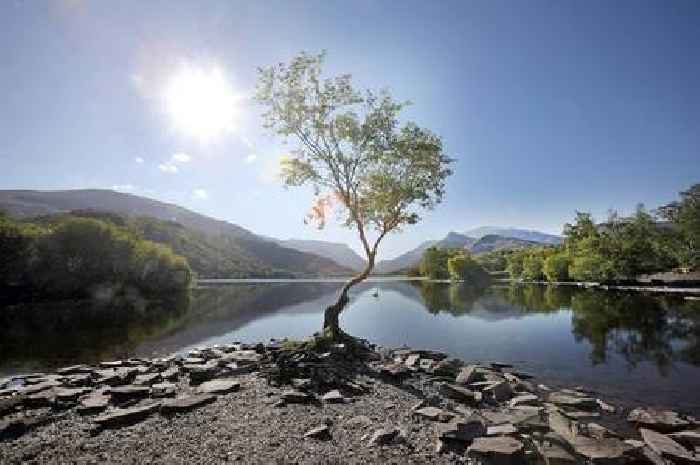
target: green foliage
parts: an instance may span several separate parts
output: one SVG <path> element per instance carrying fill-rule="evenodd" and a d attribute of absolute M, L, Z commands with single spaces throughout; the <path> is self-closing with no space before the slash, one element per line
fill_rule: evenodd
<path fill-rule="evenodd" d="M 569 274 L 573 280 L 587 282 L 602 282 L 610 280 L 614 277 L 614 270 L 611 261 L 599 254 L 592 253 L 587 255 L 581 254 L 575 256 L 570 265 Z"/>
<path fill-rule="evenodd" d="M 543 265 L 543 273 L 547 280 L 551 282 L 560 282 L 569 280 L 569 273 L 570 259 L 568 255 L 565 251 L 559 251 L 552 254 L 545 259 Z"/>
<path fill-rule="evenodd" d="M 510 250 L 499 250 L 478 254 L 474 258 L 485 270 L 492 272 L 501 272 L 506 270 L 508 263 L 507 257 L 512 254 L 514 250 Z"/>
<path fill-rule="evenodd" d="M 507 263 L 506 270 L 511 278 L 512 279 L 518 279 L 522 278 L 524 267 L 524 261 L 527 254 L 527 250 L 518 250 L 508 255 L 507 259 Z"/>
<path fill-rule="evenodd" d="M 170 296 L 189 287 L 191 272 L 186 260 L 182 257 L 175 255 L 169 247 L 142 239 L 132 231 L 94 217 L 86 218 L 63 216 L 42 227 L 27 223 L 20 223 L 5 219 L 0 222 L 0 249 L 13 250 L 12 254 L 3 254 L 3 265 L 9 268 L 10 273 L 3 272 L 2 286 L 26 287 L 37 293 L 52 296 L 77 297 L 84 296 L 110 299 L 127 293 L 145 297 Z"/>
<path fill-rule="evenodd" d="M 680 193 L 681 199 L 659 208 L 658 213 L 661 217 L 671 222 L 675 226 L 675 230 L 665 231 L 666 247 L 670 249 L 679 266 L 700 269 L 700 184 L 695 184 L 689 189 Z"/>
<path fill-rule="evenodd" d="M 42 231 L 42 229 L 33 225 L 15 222 L 11 220 L 5 215 L 1 213 L 0 218 L 0 288 L 8 286 L 20 286 L 26 283 L 28 279 L 28 271 L 36 258 L 35 242 L 36 238 Z"/>
<path fill-rule="evenodd" d="M 457 253 L 448 258 L 447 263 L 448 270 L 451 280 L 462 280 L 469 283 L 480 283 L 488 281 L 489 277 L 488 273 L 483 268 L 470 254 L 465 251 L 461 253 Z"/>
<path fill-rule="evenodd" d="M 431 279 L 450 279 L 450 274 L 448 268 L 448 259 L 457 253 L 451 250 L 435 247 L 430 247 L 424 252 L 419 266 L 420 274 Z"/>
<path fill-rule="evenodd" d="M 317 194 L 317 199 L 310 215 L 321 227 L 325 224 L 327 211 L 335 203 L 342 209 L 344 226 L 357 229 L 368 260 L 365 276 L 372 270 L 378 245 L 386 234 L 419 221 L 421 209 L 431 209 L 443 199 L 446 178 L 452 173 L 448 165 L 453 161 L 444 154 L 441 137 L 411 122 L 400 125 L 398 116 L 409 103 L 395 101 L 387 91 L 377 94 L 370 91 L 361 92 L 355 89 L 348 74 L 326 79 L 321 77 L 325 54 L 313 55 L 300 53 L 287 64 L 283 63 L 260 69 L 256 98 L 265 108 L 265 127 L 285 138 L 292 137 L 299 144 L 282 162 L 282 179 L 287 186 L 311 185 Z M 373 230 L 377 235 L 372 242 L 366 235 Z"/>

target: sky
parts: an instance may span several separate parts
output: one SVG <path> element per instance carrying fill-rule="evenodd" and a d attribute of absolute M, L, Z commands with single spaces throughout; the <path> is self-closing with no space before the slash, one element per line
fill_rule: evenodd
<path fill-rule="evenodd" d="M 444 202 L 420 223 L 384 240 L 379 257 L 391 258 L 424 241 L 482 225 L 515 226 L 557 234 L 579 209 L 602 219 L 610 208 L 629 213 L 640 201 L 651 208 L 676 198 L 677 193 L 700 180 L 700 1 L 500 1 L 234 1 L 6 1 L 0 2 L 0 189 L 110 188 L 175 203 L 268 236 L 339 241 L 361 250 L 355 233 L 332 225 L 320 231 L 302 221 L 313 200 L 308 189 L 285 190 L 276 178 L 278 159 L 292 147 L 261 128 L 261 109 L 251 100 L 259 67 L 287 61 L 298 52 L 327 50 L 326 75 L 351 73 L 358 88 L 390 89 L 396 98 L 414 102 L 403 116 L 441 135 L 448 154 L 456 159 Z"/>

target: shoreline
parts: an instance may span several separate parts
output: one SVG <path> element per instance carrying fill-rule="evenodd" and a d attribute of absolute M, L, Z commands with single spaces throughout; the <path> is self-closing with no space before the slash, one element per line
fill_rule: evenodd
<path fill-rule="evenodd" d="M 686 442 L 700 439 L 700 432 L 678 433 L 700 428 L 698 420 L 680 413 L 638 406 L 634 409 L 610 403 L 584 387 L 549 387 L 509 364 L 494 362 L 467 365 L 441 352 L 405 348 L 386 349 L 363 343 L 359 350 L 346 344 L 334 344 L 318 352 L 273 341 L 266 344 L 228 344 L 191 351 L 188 356 L 104 362 L 94 367 L 75 365 L 53 373 L 17 376 L 0 382 L 0 463 L 62 463 L 67 461 L 188 463 L 237 461 L 244 463 L 318 463 L 324 458 L 337 460 L 325 463 L 453 463 L 479 457 L 487 463 L 524 463 L 536 458 L 570 457 L 572 464 L 596 456 L 618 464 L 653 456 L 659 443 L 677 442 L 693 461 L 700 456 Z"/>

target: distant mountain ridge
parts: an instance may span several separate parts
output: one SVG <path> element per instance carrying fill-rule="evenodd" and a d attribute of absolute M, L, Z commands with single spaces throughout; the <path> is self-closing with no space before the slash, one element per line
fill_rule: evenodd
<path fill-rule="evenodd" d="M 0 209 L 15 217 L 24 218 L 65 213 L 76 210 L 88 210 L 112 212 L 130 217 L 153 218 L 161 222 L 143 225 L 146 238 L 171 245 L 176 252 L 190 258 L 192 268 L 205 277 L 219 277 L 329 275 L 350 274 L 351 270 L 325 257 L 282 246 L 274 241 L 262 237 L 235 224 L 209 217 L 175 205 L 131 194 L 99 189 L 57 191 L 0 190 Z"/>
<path fill-rule="evenodd" d="M 479 239 L 488 235 L 495 235 L 510 238 L 520 239 L 539 243 L 556 245 L 562 242 L 562 236 L 545 233 L 539 231 L 524 229 L 509 227 L 504 227 L 484 226 L 469 230 L 464 232 L 465 235 Z"/>
<path fill-rule="evenodd" d="M 475 254 L 501 250 L 506 250 L 531 247 L 542 245 L 553 245 L 561 242 L 561 238 L 541 232 L 510 228 L 481 227 L 471 230 L 466 233 L 450 232 L 441 240 L 425 241 L 415 248 L 393 259 L 380 261 L 375 268 L 376 273 L 392 273 L 418 266 L 424 251 L 430 247 L 465 249 Z M 493 229 L 505 232 L 509 232 L 522 237 L 513 237 L 490 233 Z M 536 238 L 540 240 L 527 239 L 523 237 Z"/>

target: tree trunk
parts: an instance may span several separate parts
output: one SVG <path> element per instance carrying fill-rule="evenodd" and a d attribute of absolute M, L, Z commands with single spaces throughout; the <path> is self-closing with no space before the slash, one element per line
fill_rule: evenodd
<path fill-rule="evenodd" d="M 374 256 L 371 255 L 365 270 L 348 281 L 343 287 L 336 302 L 328 307 L 326 309 L 324 314 L 323 335 L 331 337 L 334 340 L 340 340 L 342 333 L 339 326 L 339 315 L 348 303 L 350 299 L 348 295 L 350 288 L 366 279 L 371 272 L 374 266 Z"/>

